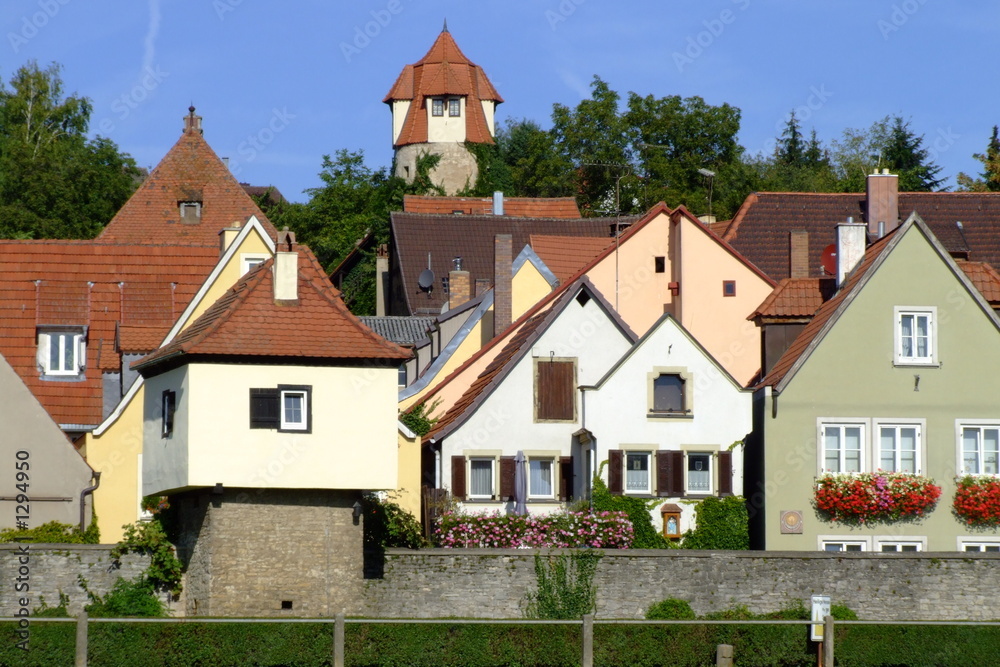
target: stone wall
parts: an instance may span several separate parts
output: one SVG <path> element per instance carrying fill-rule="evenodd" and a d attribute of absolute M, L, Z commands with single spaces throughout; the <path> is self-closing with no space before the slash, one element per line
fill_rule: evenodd
<path fill-rule="evenodd" d="M 834 604 L 846 604 L 864 619 L 901 620 L 989 620 L 1000 618 L 1000 604 L 995 593 L 1000 585 L 1000 554 L 912 553 L 888 554 L 856 553 L 635 551 L 605 551 L 594 578 L 597 589 L 597 618 L 642 618 L 649 605 L 668 597 L 686 599 L 698 615 L 742 604 L 757 612 L 773 611 L 799 600 L 808 605 L 811 594 L 831 595 Z M 433 549 L 420 551 L 391 550 L 387 553 L 383 579 L 366 581 L 366 615 L 390 617 L 437 617 L 522 618 L 526 595 L 535 589 L 534 550 L 457 550 Z M 559 554 L 556 549 L 539 554 Z"/>
<path fill-rule="evenodd" d="M 409 144 L 398 148 L 395 155 L 396 165 L 396 176 L 403 178 L 408 182 L 412 182 L 416 174 L 416 163 L 419 156 L 425 153 L 440 155 L 438 165 L 429 172 L 432 183 L 441 186 L 447 195 L 453 195 L 467 187 L 474 187 L 478 176 L 478 166 L 475 158 L 461 142 L 437 142 L 435 143 Z"/>
<path fill-rule="evenodd" d="M 75 615 L 89 602 L 86 593 L 79 584 L 78 576 L 82 575 L 91 591 L 102 596 L 109 591 L 118 577 L 133 579 L 143 572 L 149 564 L 147 557 L 130 554 L 121 559 L 121 567 L 115 567 L 110 556 L 113 545 L 37 544 L 26 545 L 9 543 L 0 543 L 0 616 L 13 616 L 19 608 L 18 600 L 25 596 L 29 598 L 28 608 L 31 613 L 41 606 L 43 598 L 47 606 L 58 606 L 61 592 L 69 597 L 69 612 Z M 28 584 L 28 591 L 19 590 L 21 584 Z"/>

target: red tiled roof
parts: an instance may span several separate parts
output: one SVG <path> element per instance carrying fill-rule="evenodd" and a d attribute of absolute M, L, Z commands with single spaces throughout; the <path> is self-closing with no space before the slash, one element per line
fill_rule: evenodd
<path fill-rule="evenodd" d="M 218 260 L 218 246 L 178 246 L 118 244 L 89 241 L 6 241 L 0 241 L 0 351 L 58 424 L 98 425 L 102 417 L 102 370 L 116 371 L 120 364 L 115 348 L 116 325 L 168 326 L 182 313 Z M 87 327 L 87 361 L 83 381 L 67 382 L 41 379 L 36 359 L 38 326 L 47 324 Z"/>
<path fill-rule="evenodd" d="M 121 324 L 118 328 L 118 349 L 123 353 L 129 354 L 148 353 L 159 348 L 172 327 L 172 324 L 160 325 L 137 325 Z"/>
<path fill-rule="evenodd" d="M 995 307 L 1000 305 L 1000 274 L 991 266 L 984 262 L 958 261 L 957 264 L 969 278 L 988 303 Z"/>
<path fill-rule="evenodd" d="M 747 319 L 752 320 L 758 317 L 793 318 L 810 318 L 836 290 L 836 278 L 809 277 L 811 278 L 784 278 L 765 300 Z"/>
<path fill-rule="evenodd" d="M 272 239 L 277 235 L 274 227 L 207 143 L 199 129 L 187 129 L 97 238 L 101 241 L 119 243 L 148 244 L 180 243 L 219 246 L 219 231 L 238 222 L 242 225 L 252 216 L 256 216 Z M 201 202 L 201 213 L 197 223 L 181 222 L 180 202 Z"/>
<path fill-rule="evenodd" d="M 459 211 L 465 215 L 492 215 L 493 207 L 493 197 L 480 198 L 408 195 L 404 195 L 403 212 L 449 215 Z M 504 215 L 514 217 L 581 218 L 575 198 L 570 197 L 552 198 L 529 198 L 505 197 L 503 202 L 504 206 Z"/>
<path fill-rule="evenodd" d="M 614 243 L 615 238 L 605 237 L 573 237 L 538 234 L 531 234 L 529 238 L 532 249 L 562 283 L 576 273 L 591 260 Z"/>
<path fill-rule="evenodd" d="M 531 234 L 551 234 L 565 236 L 610 238 L 611 225 L 615 223 L 634 223 L 639 216 L 624 218 L 516 218 L 505 216 L 434 215 L 400 212 L 392 212 L 391 217 L 391 286 L 393 300 L 404 299 L 409 312 L 393 312 L 397 315 L 438 314 L 447 297 L 441 288 L 440 279 L 448 276 L 454 257 L 462 257 L 465 270 L 470 271 L 470 280 L 483 279 L 494 280 L 494 235 L 511 234 L 514 257 L 528 244 Z M 428 267 L 428 257 L 437 282 L 429 295 L 418 288 L 417 281 L 420 273 Z"/>
<path fill-rule="evenodd" d="M 790 276 L 788 232 L 801 230 L 809 232 L 809 252 L 811 271 L 821 276 L 820 256 L 824 248 L 835 242 L 834 226 L 850 217 L 864 222 L 866 196 L 862 193 L 755 193 L 749 195 L 734 218 L 728 224 L 722 238 L 776 281 Z M 954 255 L 1000 267 L 1000 193 L 904 193 L 899 194 L 899 213 L 903 221 L 915 210 L 947 250 Z"/>
<path fill-rule="evenodd" d="M 308 248 L 300 245 L 298 256 L 298 301 L 293 304 L 274 301 L 272 258 L 243 277 L 201 316 L 168 344 L 133 364 L 136 369 L 168 368 L 183 359 L 200 356 L 251 357 L 353 360 L 373 359 L 386 360 L 402 360 L 410 357 L 411 353 L 379 336 L 361 323 L 344 305 L 339 293 L 329 282 L 321 266 Z"/>
<path fill-rule="evenodd" d="M 406 65 L 383 101 L 390 104 L 396 100 L 410 100 L 411 104 L 395 146 L 427 142 L 427 112 L 425 98 L 450 95 L 466 97 L 466 141 L 478 143 L 494 143 L 481 103 L 484 99 L 501 104 L 502 99 L 490 82 L 482 68 L 472 63 L 461 51 L 448 31 L 443 30 L 426 55 L 414 65 Z"/>

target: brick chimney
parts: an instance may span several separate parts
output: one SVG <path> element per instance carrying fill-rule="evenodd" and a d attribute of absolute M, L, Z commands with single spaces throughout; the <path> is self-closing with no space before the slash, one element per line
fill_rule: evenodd
<path fill-rule="evenodd" d="M 477 278 L 475 281 L 475 297 L 480 297 L 490 289 L 490 280 L 486 278 Z"/>
<path fill-rule="evenodd" d="M 857 266 L 864 257 L 866 245 L 868 227 L 861 223 L 854 223 L 852 219 L 848 217 L 848 222 L 836 225 L 837 267 L 837 288 L 842 287 L 848 276 Z"/>
<path fill-rule="evenodd" d="M 275 301 L 297 302 L 298 298 L 297 290 L 298 282 L 298 256 L 296 248 L 295 234 L 286 227 L 278 234 L 273 272 L 274 296 Z"/>
<path fill-rule="evenodd" d="M 801 230 L 789 232 L 790 278 L 802 278 L 809 277 L 810 273 L 809 258 L 809 235 L 807 231 Z"/>
<path fill-rule="evenodd" d="M 462 305 L 470 300 L 471 296 L 471 281 L 469 271 L 462 270 L 462 257 L 455 257 L 453 260 L 453 269 L 449 273 L 449 308 L 455 308 Z"/>
<path fill-rule="evenodd" d="M 189 114 L 184 117 L 184 134 L 192 133 L 196 132 L 202 135 L 203 131 L 201 125 L 202 117 L 195 115 L 195 108 L 193 105 L 189 107 Z"/>
<path fill-rule="evenodd" d="M 494 336 L 498 335 L 506 329 L 512 322 L 512 236 L 508 234 L 497 234 L 495 238 L 494 285 Z"/>
<path fill-rule="evenodd" d="M 868 228 L 868 233 L 875 238 L 879 238 L 899 226 L 898 183 L 898 175 L 890 174 L 888 169 L 883 169 L 881 173 L 875 172 L 866 177 L 866 221 Z"/>

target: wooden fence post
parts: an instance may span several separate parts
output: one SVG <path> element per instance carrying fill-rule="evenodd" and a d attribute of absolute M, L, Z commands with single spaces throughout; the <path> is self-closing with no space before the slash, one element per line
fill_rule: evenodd
<path fill-rule="evenodd" d="M 825 667 L 834 667 L 834 620 L 832 616 L 828 615 L 824 619 L 824 632 L 823 636 L 824 658 L 823 662 Z"/>
<path fill-rule="evenodd" d="M 585 614 L 583 617 L 583 626 L 582 637 L 583 641 L 582 654 L 582 667 L 593 667 L 593 624 L 594 618 L 592 614 Z"/>
<path fill-rule="evenodd" d="M 344 630 L 345 624 L 344 619 L 345 617 L 343 612 L 335 615 L 334 634 L 334 658 L 333 663 L 334 667 L 344 667 L 345 661 L 344 655 L 345 651 L 345 634 Z"/>
<path fill-rule="evenodd" d="M 77 618 L 76 635 L 75 662 L 75 667 L 87 667 L 88 661 L 88 616 L 86 611 L 81 610 Z"/>

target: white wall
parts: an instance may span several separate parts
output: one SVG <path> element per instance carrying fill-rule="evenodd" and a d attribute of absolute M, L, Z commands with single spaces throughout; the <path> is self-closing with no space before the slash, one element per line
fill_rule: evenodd
<path fill-rule="evenodd" d="M 467 109 L 466 108 L 466 97 L 459 97 L 460 101 L 461 115 L 457 117 L 450 117 L 448 109 L 449 105 L 448 98 L 444 98 L 444 116 L 432 116 L 432 98 L 425 98 L 425 110 L 428 126 L 428 142 L 464 142 L 466 138 Z"/>

